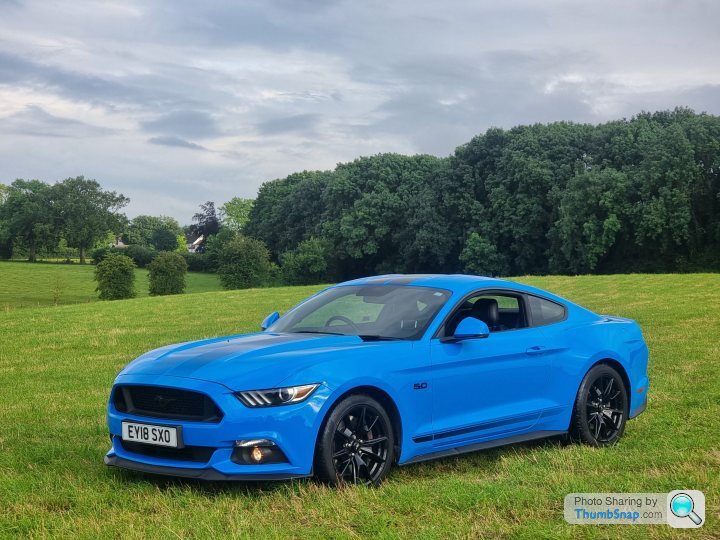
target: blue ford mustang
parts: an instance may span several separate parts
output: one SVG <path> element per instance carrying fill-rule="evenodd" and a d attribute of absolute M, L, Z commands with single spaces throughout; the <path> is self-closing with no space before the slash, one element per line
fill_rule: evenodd
<path fill-rule="evenodd" d="M 389 275 L 356 280 L 332 286 L 305 300 L 283 316 L 273 313 L 262 323 L 263 332 L 203 340 L 162 347 L 136 358 L 117 377 L 109 399 L 108 422 L 113 446 L 104 459 L 108 465 L 145 472 L 212 480 L 257 480 L 315 476 L 328 483 L 380 483 L 394 463 L 399 465 L 563 433 L 592 446 L 611 445 L 622 436 L 626 422 L 646 409 L 648 351 L 639 327 L 633 320 L 597 314 L 547 292 L 509 281 L 464 275 Z"/>

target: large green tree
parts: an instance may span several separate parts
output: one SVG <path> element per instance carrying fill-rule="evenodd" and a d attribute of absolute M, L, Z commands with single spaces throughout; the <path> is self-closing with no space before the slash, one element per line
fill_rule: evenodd
<path fill-rule="evenodd" d="M 250 218 L 250 213 L 254 203 L 254 199 L 235 197 L 229 201 L 222 205 L 219 210 L 222 225 L 229 228 L 237 233 L 242 233 L 245 226 Z"/>
<path fill-rule="evenodd" d="M 4 202 L 0 207 L 0 221 L 2 221 L 2 233 L 10 247 L 6 249 L 11 253 L 14 245 L 20 243 L 27 249 L 28 259 L 34 262 L 40 249 L 51 249 L 57 245 L 59 238 L 59 217 L 56 206 L 53 202 L 53 194 L 51 186 L 38 180 L 26 180 L 18 179 L 11 184 L 7 191 Z"/>
<path fill-rule="evenodd" d="M 52 186 L 55 204 L 60 221 L 62 234 L 70 247 L 78 248 L 81 263 L 85 262 L 86 250 L 94 245 L 96 241 L 106 235 L 108 231 L 119 232 L 125 223 L 125 216 L 118 212 L 130 202 L 126 197 L 113 191 L 104 191 L 98 182 L 81 177 L 69 178 Z"/>

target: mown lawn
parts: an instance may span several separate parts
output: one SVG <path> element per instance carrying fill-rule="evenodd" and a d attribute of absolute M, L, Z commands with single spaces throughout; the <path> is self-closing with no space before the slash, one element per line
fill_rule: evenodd
<path fill-rule="evenodd" d="M 629 424 L 624 439 L 614 448 L 599 449 L 548 442 L 520 445 L 396 469 L 380 489 L 350 488 L 335 491 L 308 480 L 271 484 L 212 484 L 158 479 L 106 468 L 101 460 L 108 447 L 104 409 L 113 377 L 126 362 L 146 349 L 177 341 L 257 329 L 261 318 L 274 309 L 284 310 L 316 288 L 306 287 L 224 292 L 0 311 L 0 535 L 88 538 L 200 538 L 229 535 L 256 538 L 330 537 L 521 538 L 609 538 L 720 537 L 719 501 L 720 485 L 720 275 L 622 276 L 519 278 L 573 299 L 601 313 L 632 317 L 642 324 L 651 352 L 650 405 L 647 412 Z M 704 490 L 707 498 L 707 523 L 701 530 L 683 531 L 664 526 L 570 526 L 562 520 L 563 496 L 570 492 L 665 492 L 680 488 Z"/>
<path fill-rule="evenodd" d="M 94 278 L 94 266 L 88 265 L 53 263 L 31 263 L 15 261 L 0 261 L 0 311 L 21 308 L 93 302 L 98 300 Z M 222 290 L 216 274 L 202 273 L 188 273 L 186 279 L 187 286 L 186 293 L 208 292 Z M 144 269 L 136 269 L 136 290 L 138 298 L 148 296 L 148 272 Z"/>

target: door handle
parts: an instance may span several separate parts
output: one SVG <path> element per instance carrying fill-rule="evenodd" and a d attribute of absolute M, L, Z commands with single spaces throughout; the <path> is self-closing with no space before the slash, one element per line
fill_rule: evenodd
<path fill-rule="evenodd" d="M 527 349 L 526 350 L 526 354 L 531 355 L 538 355 L 542 354 L 547 351 L 547 348 L 543 346 L 534 346 Z"/>

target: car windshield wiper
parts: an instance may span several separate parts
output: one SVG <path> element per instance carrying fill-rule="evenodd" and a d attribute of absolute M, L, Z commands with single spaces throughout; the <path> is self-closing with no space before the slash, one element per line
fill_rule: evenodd
<path fill-rule="evenodd" d="M 403 338 L 387 336 L 377 335 L 357 335 L 364 341 L 404 341 Z"/>
<path fill-rule="evenodd" d="M 334 335 L 347 335 L 342 333 L 334 332 L 320 331 L 312 330 L 298 330 L 291 333 L 312 334 Z"/>

